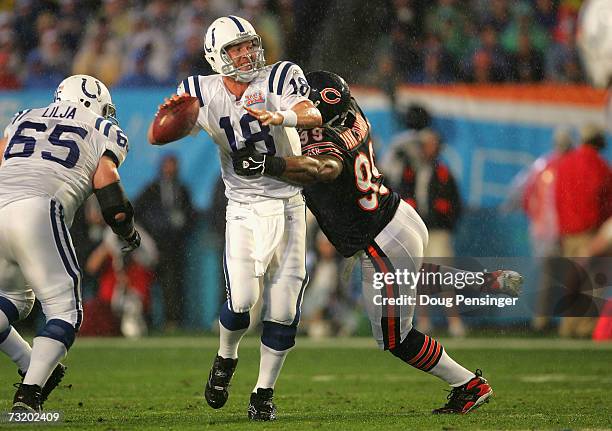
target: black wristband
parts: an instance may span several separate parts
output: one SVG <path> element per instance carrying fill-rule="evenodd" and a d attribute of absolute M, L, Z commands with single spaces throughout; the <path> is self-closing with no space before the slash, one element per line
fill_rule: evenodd
<path fill-rule="evenodd" d="M 264 174 L 270 176 L 278 177 L 282 175 L 286 168 L 286 162 L 284 158 L 280 157 L 271 156 L 267 155 L 265 159 L 265 165 Z"/>
<path fill-rule="evenodd" d="M 120 182 L 114 182 L 100 189 L 93 190 L 100 205 L 101 212 L 106 223 L 114 230 L 112 231 L 124 239 L 134 234 L 134 210 Z M 124 214 L 123 220 L 119 221 L 115 218 L 117 214 Z"/>

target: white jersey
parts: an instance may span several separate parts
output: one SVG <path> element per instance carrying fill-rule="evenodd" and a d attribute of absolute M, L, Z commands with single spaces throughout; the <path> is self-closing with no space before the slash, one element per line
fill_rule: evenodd
<path fill-rule="evenodd" d="M 92 179 L 102 156 L 107 155 L 119 165 L 124 161 L 128 150 L 128 139 L 119 127 L 78 104 L 70 102 L 61 101 L 53 103 L 46 107 L 22 111 L 16 114 L 3 133 L 8 140 L 0 168 L 0 209 L 13 202 L 36 196 L 47 196 L 56 200 L 63 206 L 67 223 L 69 227 L 75 212 L 92 191 Z"/>
<path fill-rule="evenodd" d="M 290 62 L 279 62 L 273 65 L 265 67 L 252 82 L 239 100 L 226 89 L 221 75 L 201 76 L 192 76 L 182 81 L 178 88 L 177 94 L 187 93 L 199 99 L 201 107 L 194 133 L 202 129 L 210 135 L 218 147 L 220 157 L 222 174 L 228 199 L 239 202 L 252 202 L 273 198 L 278 199 L 291 197 L 299 193 L 300 188 L 267 176 L 241 177 L 235 174 L 230 153 L 252 145 L 258 152 L 279 156 L 294 156 L 301 155 L 300 139 L 296 129 L 282 126 L 263 126 L 244 109 L 245 106 L 269 111 L 288 110 L 298 103 L 307 100 L 309 87 L 300 67 Z"/>

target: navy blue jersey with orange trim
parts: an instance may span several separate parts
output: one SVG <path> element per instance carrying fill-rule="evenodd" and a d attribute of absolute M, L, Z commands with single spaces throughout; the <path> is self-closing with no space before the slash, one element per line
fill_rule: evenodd
<path fill-rule="evenodd" d="M 327 155 L 335 157 L 343 162 L 343 171 L 334 181 L 327 183 L 319 183 L 304 187 L 303 191 L 307 205 L 315 216 L 321 228 L 331 242 L 343 256 L 348 257 L 367 247 L 372 240 L 389 222 L 395 214 L 400 200 L 399 196 L 384 185 L 383 176 L 376 168 L 370 133 L 370 124 L 353 98 L 347 118 L 341 126 L 318 128 L 300 131 L 302 154 L 310 156 Z"/>

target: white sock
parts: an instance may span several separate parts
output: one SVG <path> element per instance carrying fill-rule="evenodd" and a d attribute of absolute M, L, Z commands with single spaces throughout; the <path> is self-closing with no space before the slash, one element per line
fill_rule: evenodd
<path fill-rule="evenodd" d="M 476 376 L 474 373 L 466 369 L 456 362 L 445 352 L 444 350 L 439 361 L 429 372 L 431 374 L 445 381 L 454 387 L 463 385 Z"/>
<path fill-rule="evenodd" d="M 31 385 L 35 384 L 43 387 L 49 377 L 59 362 L 66 356 L 67 350 L 64 344 L 59 341 L 46 337 L 36 337 L 33 341 L 33 345 L 29 367 L 23 382 L 25 384 Z"/>
<path fill-rule="evenodd" d="M 253 390 L 256 393 L 258 388 L 274 388 L 277 379 L 279 375 L 286 357 L 291 348 L 283 351 L 279 351 L 272 349 L 261 343 L 260 350 L 260 365 L 258 381 Z"/>
<path fill-rule="evenodd" d="M 26 372 L 29 366 L 31 353 L 32 350 L 30 346 L 20 335 L 15 329 L 11 327 L 10 332 L 4 342 L 0 343 L 0 350 L 9 356 L 12 361 L 17 365 L 22 372 Z"/>
<path fill-rule="evenodd" d="M 248 328 L 232 331 L 226 328 L 219 322 L 220 336 L 220 344 L 218 352 L 218 355 L 226 359 L 230 358 L 235 360 L 238 356 L 238 349 L 241 339 L 248 329 Z"/>

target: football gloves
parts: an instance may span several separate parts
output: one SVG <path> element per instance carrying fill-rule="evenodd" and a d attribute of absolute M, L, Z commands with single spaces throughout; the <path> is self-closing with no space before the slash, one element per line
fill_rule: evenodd
<path fill-rule="evenodd" d="M 134 230 L 133 234 L 126 238 L 122 238 L 126 243 L 126 245 L 121 248 L 122 253 L 126 254 L 131 252 L 140 247 L 141 241 L 141 237 L 138 231 Z"/>
<path fill-rule="evenodd" d="M 279 176 L 285 171 L 286 163 L 282 157 L 276 157 L 256 152 L 255 150 L 246 147 L 232 153 L 232 159 L 234 170 L 237 175 L 249 177 L 258 175 Z"/>
<path fill-rule="evenodd" d="M 264 154 L 258 153 L 249 148 L 246 147 L 232 153 L 233 166 L 236 173 L 240 176 L 252 176 L 264 174 L 265 169 L 266 155 Z"/>

